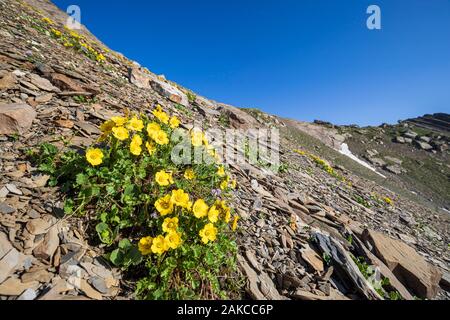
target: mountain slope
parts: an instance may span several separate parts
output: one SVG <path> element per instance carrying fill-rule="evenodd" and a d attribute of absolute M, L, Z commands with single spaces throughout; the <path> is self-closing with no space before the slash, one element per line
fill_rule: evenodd
<path fill-rule="evenodd" d="M 63 194 L 60 189 L 47 186 L 47 177 L 40 175 L 26 156 L 26 151 L 48 141 L 59 148 L 70 147 L 82 148 L 93 144 L 99 136 L 99 125 L 105 120 L 126 110 L 148 113 L 158 104 L 176 115 L 185 123 L 200 123 L 205 128 L 236 129 L 275 128 L 280 130 L 280 170 L 272 175 L 264 162 L 229 164 L 238 181 L 238 188 L 234 196 L 234 207 L 241 217 L 238 239 L 240 252 L 239 263 L 247 285 L 240 296 L 258 299 L 374 299 L 402 297 L 409 300 L 414 297 L 448 299 L 448 294 L 441 288 L 448 288 L 449 237 L 449 215 L 402 196 L 397 190 L 383 186 L 386 180 L 335 150 L 337 139 L 320 139 L 321 129 L 314 133 L 297 122 L 276 117 L 254 110 L 243 110 L 203 98 L 183 87 L 154 74 L 106 47 L 85 29 L 74 35 L 63 28 L 66 16 L 48 1 L 29 0 L 25 1 L 0 1 L 1 29 L 0 52 L 0 170 L 4 173 L 0 178 L 0 298 L 77 299 L 113 299 L 119 297 L 134 298 L 133 274 L 120 272 L 101 257 L 106 251 L 93 240 L 94 233 L 88 217 L 62 216 Z M 367 264 L 377 265 L 390 284 L 380 288 L 367 277 Z M 69 285 L 72 276 L 84 279 L 74 288 Z M 396 260 L 403 268 L 395 268 L 390 259 Z M 6 263 L 12 256 L 16 263 Z M 235 153 L 246 153 L 238 148 Z"/>

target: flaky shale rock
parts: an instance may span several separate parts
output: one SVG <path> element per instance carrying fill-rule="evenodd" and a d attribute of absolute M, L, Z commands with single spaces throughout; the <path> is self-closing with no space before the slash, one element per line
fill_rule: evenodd
<path fill-rule="evenodd" d="M 372 245 L 375 255 L 385 263 L 386 265 L 399 280 L 414 293 L 420 297 L 430 299 L 435 297 L 438 291 L 438 287 L 442 274 L 438 269 L 425 261 L 414 249 L 400 241 L 389 238 L 380 233 L 371 230 L 365 229 L 363 233 L 363 240 L 368 242 Z"/>
<path fill-rule="evenodd" d="M 33 121 L 36 117 L 36 113 L 34 109 L 30 106 L 26 104 L 0 104 L 0 134 L 22 134 L 28 130 L 31 126 Z"/>

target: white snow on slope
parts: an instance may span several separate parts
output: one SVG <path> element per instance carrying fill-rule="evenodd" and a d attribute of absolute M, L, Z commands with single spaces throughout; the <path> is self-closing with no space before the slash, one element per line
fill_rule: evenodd
<path fill-rule="evenodd" d="M 341 154 L 345 155 L 355 161 L 384 178 L 386 178 L 387 177 L 381 174 L 382 173 L 377 172 L 375 168 L 369 164 L 364 161 L 360 159 L 356 156 L 350 151 L 348 146 L 346 143 L 342 143 L 339 151 Z"/>

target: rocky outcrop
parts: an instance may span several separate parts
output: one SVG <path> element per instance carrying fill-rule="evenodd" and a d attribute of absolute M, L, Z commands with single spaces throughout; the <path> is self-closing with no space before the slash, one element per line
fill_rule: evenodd
<path fill-rule="evenodd" d="M 442 273 L 435 267 L 426 262 L 414 249 L 402 242 L 397 240 L 391 239 L 377 232 L 365 229 L 363 239 L 372 245 L 375 255 L 384 262 L 398 279 L 413 292 L 420 297 L 431 299 L 435 297 L 437 293 Z"/>
<path fill-rule="evenodd" d="M 187 95 L 178 88 L 164 79 L 159 78 L 156 76 L 149 73 L 145 73 L 137 68 L 129 68 L 129 79 L 131 83 L 141 88 L 147 89 L 152 88 L 156 91 L 162 96 L 168 99 L 173 102 L 180 104 L 184 106 L 189 106 L 189 101 Z"/>

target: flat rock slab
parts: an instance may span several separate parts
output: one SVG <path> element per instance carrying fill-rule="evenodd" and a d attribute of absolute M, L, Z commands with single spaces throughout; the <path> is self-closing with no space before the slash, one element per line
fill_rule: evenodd
<path fill-rule="evenodd" d="M 0 134 L 22 134 L 26 132 L 31 126 L 33 121 L 36 117 L 36 112 L 32 107 L 27 104 L 22 104 L 19 103 L 15 104 L 0 104 Z"/>
<path fill-rule="evenodd" d="M 14 248 L 13 248 L 1 258 L 0 263 L 0 283 L 2 283 L 6 279 L 18 268 L 19 268 L 24 259 L 24 256 Z"/>
<path fill-rule="evenodd" d="M 363 240 L 369 242 L 373 247 L 375 255 L 386 264 L 386 265 L 392 272 L 404 285 L 421 298 L 426 298 L 431 299 L 435 297 L 438 291 L 439 282 L 442 276 L 441 272 L 435 267 L 430 264 L 412 248 L 399 240 L 395 240 L 375 231 L 366 229 L 363 233 Z"/>

